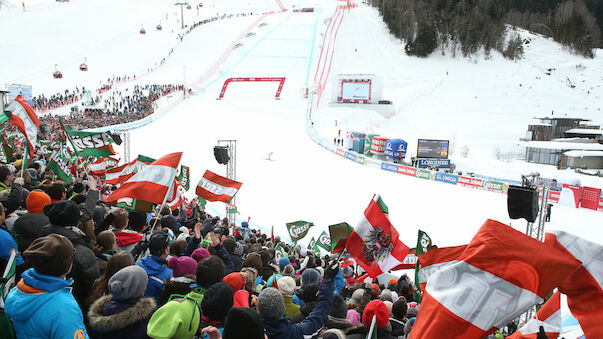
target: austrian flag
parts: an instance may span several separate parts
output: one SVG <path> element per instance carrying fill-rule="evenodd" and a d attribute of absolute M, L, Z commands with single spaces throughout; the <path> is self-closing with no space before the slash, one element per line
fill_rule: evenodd
<path fill-rule="evenodd" d="M 208 201 L 219 201 L 227 203 L 234 197 L 242 185 L 242 183 L 220 176 L 208 170 L 207 169 L 196 188 L 196 194 Z"/>
<path fill-rule="evenodd" d="M 25 99 L 18 95 L 6 110 L 10 113 L 10 123 L 16 127 L 25 137 L 28 143 L 29 150 L 29 154 L 33 155 L 34 150 L 37 145 L 37 138 L 38 128 L 40 123 L 37 115 Z"/>
<path fill-rule="evenodd" d="M 346 242 L 346 247 L 357 262 L 371 277 L 375 278 L 379 275 L 386 272 L 402 263 L 409 251 L 409 248 L 399 240 L 398 232 L 390 222 L 386 213 L 387 207 L 377 194 L 370 203 L 360 221 Z"/>
<path fill-rule="evenodd" d="M 153 162 L 129 179 L 106 199 L 107 202 L 118 202 L 122 199 L 135 199 L 145 201 L 156 204 L 163 204 L 168 199 L 172 197 L 174 186 L 174 181 L 182 154 L 182 152 L 167 155 Z"/>

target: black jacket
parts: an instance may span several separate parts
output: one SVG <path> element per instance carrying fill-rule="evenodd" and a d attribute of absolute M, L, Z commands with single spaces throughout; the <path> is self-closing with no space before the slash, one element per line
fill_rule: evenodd
<path fill-rule="evenodd" d="M 13 231 L 18 237 L 18 242 L 19 252 L 21 253 L 26 250 L 33 241 L 37 238 L 40 231 L 44 226 L 49 224 L 49 220 L 47 216 L 42 213 L 35 213 L 33 214 L 27 214 L 23 215 L 16 219 L 13 225 Z"/>
<path fill-rule="evenodd" d="M 156 308 L 155 302 L 153 298 L 142 298 L 130 300 L 113 300 L 110 294 L 102 297 L 93 303 L 88 313 L 89 331 L 92 338 L 99 339 L 110 339 L 119 338 L 142 339 L 149 338 L 146 333 L 146 329 L 149 321 Z"/>

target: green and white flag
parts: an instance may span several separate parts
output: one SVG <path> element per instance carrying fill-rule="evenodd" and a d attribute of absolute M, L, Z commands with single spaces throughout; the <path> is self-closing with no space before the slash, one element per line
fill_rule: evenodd
<path fill-rule="evenodd" d="M 293 242 L 296 242 L 300 240 L 306 236 L 308 232 L 310 227 L 314 226 L 315 225 L 311 222 L 303 221 L 296 221 L 294 222 L 286 223 L 287 228 L 290 236 Z"/>
<path fill-rule="evenodd" d="M 288 256 L 287 255 L 286 253 L 280 245 L 280 243 L 277 243 L 276 247 L 274 248 L 275 252 L 276 261 L 280 260 L 280 258 Z"/>
<path fill-rule="evenodd" d="M 416 249 L 416 254 L 417 256 L 426 252 L 434 248 L 436 248 L 436 246 L 432 245 L 432 241 L 428 234 L 420 230 L 418 232 L 418 237 Z"/>
<path fill-rule="evenodd" d="M 39 145 L 39 149 L 43 156 L 46 157 L 52 155 L 53 151 L 57 150 L 59 147 L 59 142 L 55 141 L 38 140 Z"/>
<path fill-rule="evenodd" d="M 331 250 L 331 241 L 329 235 L 324 231 L 323 231 L 318 238 L 316 245 L 322 248 L 328 252 Z"/>
<path fill-rule="evenodd" d="M 102 158 L 111 156 L 116 154 L 112 146 L 114 141 L 111 135 L 107 132 L 90 132 L 71 130 L 64 127 L 61 121 L 61 124 L 67 137 L 72 145 L 77 155 L 82 157 L 91 156 Z"/>
<path fill-rule="evenodd" d="M 72 179 L 72 167 L 77 163 L 77 157 L 73 157 L 69 152 L 67 148 L 61 145 L 60 149 L 54 152 L 50 157 L 48 161 L 48 167 L 66 183 L 71 185 Z"/>
<path fill-rule="evenodd" d="M 207 203 L 207 202 L 204 198 L 197 196 L 197 198 L 196 198 L 198 203 L 201 210 L 203 211 L 205 210 L 205 206 Z"/>
<path fill-rule="evenodd" d="M 186 191 L 188 191 L 190 187 L 190 170 L 188 166 L 181 165 L 180 168 L 179 173 L 177 177 L 180 184 L 184 189 Z"/>
<path fill-rule="evenodd" d="M 4 309 L 4 302 L 10 290 L 14 287 L 16 283 L 15 278 L 17 253 L 17 249 L 10 249 L 10 256 L 8 260 L 7 265 L 3 273 L 2 277 L 2 281 L 0 284 L 0 309 Z"/>

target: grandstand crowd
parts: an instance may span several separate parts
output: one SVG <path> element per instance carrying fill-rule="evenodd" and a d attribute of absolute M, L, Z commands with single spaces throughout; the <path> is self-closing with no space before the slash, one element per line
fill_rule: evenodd
<path fill-rule="evenodd" d="M 23 172 L 20 152 L 15 152 L 13 162 L 0 166 L 0 272 L 4 272 L 12 249 L 18 251 L 14 284 L 4 298 L 4 308 L 0 313 L 0 331 L 5 337 L 28 338 L 282 338 L 366 338 L 374 317 L 376 338 L 408 338 L 420 307 L 413 299 L 414 283 L 405 275 L 382 284 L 359 281 L 360 273 L 350 260 L 316 253 L 299 245 L 288 243 L 251 227 L 246 221 L 238 225 L 203 211 L 195 201 L 172 210 L 165 205 L 150 213 L 106 206 L 103 201 L 115 187 L 104 185 L 100 179 L 82 172 L 71 186 L 57 180 L 41 155 L 36 156 Z"/>

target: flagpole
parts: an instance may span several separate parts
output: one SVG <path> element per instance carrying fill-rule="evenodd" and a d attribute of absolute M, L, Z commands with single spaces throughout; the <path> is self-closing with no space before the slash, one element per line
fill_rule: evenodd
<path fill-rule="evenodd" d="M 373 315 L 369 331 L 366 338 L 369 339 L 371 338 L 373 333 L 375 329 L 376 321 L 376 315 Z"/>

